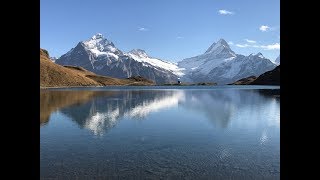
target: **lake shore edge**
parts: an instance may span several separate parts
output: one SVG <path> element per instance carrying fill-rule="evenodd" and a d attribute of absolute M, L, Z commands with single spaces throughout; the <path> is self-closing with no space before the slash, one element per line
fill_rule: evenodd
<path fill-rule="evenodd" d="M 214 87 L 212 86 L 216 87 L 237 86 L 249 87 L 252 86 L 260 86 L 275 87 L 279 87 L 280 90 L 280 86 L 278 85 L 232 85 L 226 84 L 228 85 L 139 85 L 135 86 L 131 85 L 117 85 L 99 86 L 54 86 L 44 87 L 40 86 L 40 90 L 51 89 L 64 89 L 81 88 L 93 88 L 114 87 Z"/>

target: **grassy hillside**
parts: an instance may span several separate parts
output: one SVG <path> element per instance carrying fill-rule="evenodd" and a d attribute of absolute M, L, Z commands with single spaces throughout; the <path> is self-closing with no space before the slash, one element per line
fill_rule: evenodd
<path fill-rule="evenodd" d="M 243 78 L 233 83 L 229 84 L 230 85 L 248 85 L 253 82 L 253 81 L 257 79 L 257 77 L 253 76 L 249 76 L 251 77 Z"/>

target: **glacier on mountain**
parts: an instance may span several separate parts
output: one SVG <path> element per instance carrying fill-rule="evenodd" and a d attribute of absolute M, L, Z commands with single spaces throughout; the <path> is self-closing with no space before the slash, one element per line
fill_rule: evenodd
<path fill-rule="evenodd" d="M 147 66 L 152 66 L 156 68 L 162 68 L 167 70 L 178 76 L 182 76 L 185 74 L 181 71 L 185 70 L 183 68 L 179 68 L 177 65 L 177 63 L 173 63 L 168 61 L 165 61 L 160 59 L 149 57 L 145 51 L 140 49 L 134 49 L 129 52 L 128 55 L 137 61 L 142 63 Z"/>

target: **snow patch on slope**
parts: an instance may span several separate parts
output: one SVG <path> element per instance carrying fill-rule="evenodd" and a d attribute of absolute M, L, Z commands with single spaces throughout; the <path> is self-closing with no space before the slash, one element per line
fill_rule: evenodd
<path fill-rule="evenodd" d="M 174 63 L 166 61 L 161 60 L 156 58 L 152 58 L 148 56 L 144 50 L 139 49 L 135 49 L 126 54 L 135 60 L 142 63 L 147 66 L 148 64 L 155 67 L 164 69 L 170 71 L 174 74 L 178 76 L 182 76 L 185 74 L 182 72 L 184 69 L 178 67 L 176 63 Z"/>

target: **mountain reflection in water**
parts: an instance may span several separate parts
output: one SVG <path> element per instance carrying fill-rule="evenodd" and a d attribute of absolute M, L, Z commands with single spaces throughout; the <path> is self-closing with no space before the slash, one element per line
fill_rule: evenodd
<path fill-rule="evenodd" d="M 79 127 L 88 129 L 96 135 L 102 135 L 115 126 L 123 118 L 129 118 L 139 120 L 146 119 L 150 113 L 160 111 L 164 109 L 178 106 L 195 112 L 206 117 L 214 126 L 221 128 L 227 128 L 230 123 L 231 116 L 238 112 L 247 112 L 254 116 L 258 117 L 261 112 L 251 111 L 253 105 L 265 103 L 271 103 L 280 100 L 274 97 L 274 93 L 266 93 L 266 91 L 240 90 L 227 89 L 222 91 L 220 90 L 164 90 L 114 91 L 40 91 L 40 126 L 46 125 L 50 118 L 51 113 L 58 111 L 71 118 L 71 120 L 77 123 Z"/>

